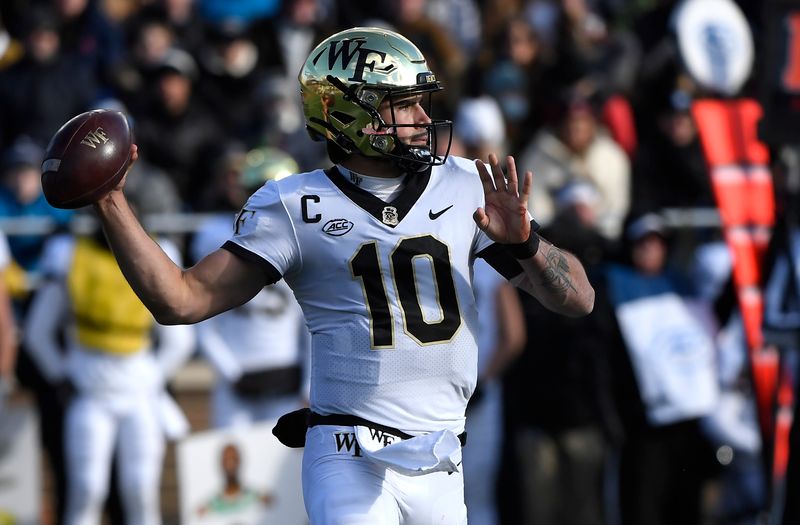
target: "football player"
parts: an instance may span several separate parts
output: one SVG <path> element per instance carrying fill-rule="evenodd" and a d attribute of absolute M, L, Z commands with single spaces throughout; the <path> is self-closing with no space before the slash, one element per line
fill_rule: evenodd
<path fill-rule="evenodd" d="M 243 305 L 213 317 L 197 325 L 198 345 L 201 352 L 211 363 L 217 376 L 211 396 L 211 423 L 216 428 L 243 426 L 274 419 L 287 412 L 303 406 L 307 398 L 306 380 L 308 335 L 301 310 L 287 284 L 282 280 L 261 290 L 254 298 Z M 197 261 L 221 246 L 230 235 L 232 215 L 244 205 L 250 195 L 269 180 L 277 180 L 299 171 L 297 163 L 290 155 L 276 148 L 262 147 L 244 153 L 234 152 L 219 173 L 221 193 L 225 195 L 225 205 L 233 211 L 215 214 L 199 226 L 190 248 L 192 259 Z"/>
<path fill-rule="evenodd" d="M 188 270 L 174 265 L 142 230 L 119 188 L 94 205 L 125 274 L 160 323 L 194 323 L 246 302 L 268 284 L 285 279 L 302 307 L 312 338 L 310 410 L 284 417 L 275 430 L 284 443 L 305 447 L 302 471 L 304 501 L 311 523 L 467 523 L 460 460 L 466 406 L 477 380 L 477 317 L 472 285 L 472 262 L 482 256 L 504 276 L 555 311 L 577 317 L 591 312 L 595 295 L 578 260 L 539 237 L 527 208 L 531 172 L 519 179 L 513 158 L 507 157 L 505 174 L 496 156 L 474 162 L 448 155 L 451 122 L 430 119 L 430 96 L 441 88 L 418 48 L 405 37 L 383 28 L 353 28 L 328 37 L 311 52 L 299 75 L 306 123 L 314 139 L 326 140 L 334 166 L 271 181 L 255 192 L 236 217 L 229 241 Z"/>
<path fill-rule="evenodd" d="M 79 525 L 98 525 L 103 522 L 103 505 L 109 495 L 112 464 L 115 464 L 122 514 L 126 524 L 161 525 L 160 484 L 167 442 L 184 436 L 189 431 L 188 422 L 166 389 L 168 381 L 190 357 L 195 347 L 194 327 L 156 324 L 148 311 L 125 280 L 101 232 L 90 234 L 52 236 L 47 242 L 41 260 L 43 282 L 34 297 L 25 320 L 23 335 L 27 351 L 64 404 L 64 449 L 67 494 L 64 515 L 58 517 L 60 523 Z M 182 260 L 178 246 L 163 237 L 157 241 L 178 264 Z"/>

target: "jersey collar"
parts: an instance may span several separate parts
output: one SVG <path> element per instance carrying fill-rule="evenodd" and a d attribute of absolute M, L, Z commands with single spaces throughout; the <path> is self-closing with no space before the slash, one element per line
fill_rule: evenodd
<path fill-rule="evenodd" d="M 393 228 L 399 224 L 412 208 L 424 191 L 430 179 L 431 171 L 430 169 L 420 173 L 406 175 L 405 186 L 399 195 L 389 204 L 365 190 L 348 181 L 335 166 L 324 171 L 326 175 L 335 186 L 349 199 L 355 204 L 374 217 L 383 224 Z"/>

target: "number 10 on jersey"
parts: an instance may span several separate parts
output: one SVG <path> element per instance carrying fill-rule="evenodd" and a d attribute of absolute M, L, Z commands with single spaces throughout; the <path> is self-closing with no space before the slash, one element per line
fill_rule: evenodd
<path fill-rule="evenodd" d="M 449 341 L 456 333 L 461 323 L 461 318 L 452 271 L 448 246 L 430 235 L 401 239 L 392 250 L 389 260 L 391 268 L 386 277 L 381 268 L 377 241 L 361 244 L 350 261 L 350 268 L 353 278 L 361 280 L 370 322 L 371 346 L 377 349 L 394 347 L 394 321 L 385 282 L 390 281 L 396 292 L 403 315 L 404 331 L 421 345 L 443 343 Z M 416 258 L 428 258 L 432 264 L 435 297 L 442 314 L 439 320 L 432 322 L 425 321 L 419 297 L 419 288 L 414 263 Z"/>

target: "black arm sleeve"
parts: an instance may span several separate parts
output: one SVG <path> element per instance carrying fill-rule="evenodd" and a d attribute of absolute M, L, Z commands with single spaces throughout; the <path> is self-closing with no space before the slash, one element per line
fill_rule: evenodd
<path fill-rule="evenodd" d="M 483 259 L 499 273 L 508 280 L 509 280 L 521 274 L 523 270 L 515 257 L 505 248 L 503 244 L 493 243 L 476 254 Z M 531 221 L 531 230 L 534 234 L 539 231 L 541 227 L 533 218 Z"/>
<path fill-rule="evenodd" d="M 222 248 L 230 252 L 236 256 L 249 262 L 254 263 L 260 267 L 266 276 L 266 285 L 273 284 L 279 281 L 283 277 L 280 273 L 270 262 L 250 251 L 231 241 L 226 241 Z"/>

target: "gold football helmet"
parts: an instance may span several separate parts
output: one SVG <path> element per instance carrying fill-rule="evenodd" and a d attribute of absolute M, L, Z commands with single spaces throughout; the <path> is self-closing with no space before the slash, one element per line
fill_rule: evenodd
<path fill-rule="evenodd" d="M 417 47 L 406 38 L 390 30 L 368 27 L 358 27 L 334 34 L 323 41 L 310 53 L 299 75 L 304 113 L 308 132 L 314 140 L 327 140 L 333 142 L 347 154 L 357 152 L 369 157 L 388 157 L 406 171 L 422 171 L 431 166 L 444 164 L 450 148 L 452 122 L 445 120 L 432 120 L 428 125 L 410 124 L 400 125 L 384 121 L 377 110 L 385 99 L 391 104 L 398 97 L 422 93 L 428 95 L 428 112 L 430 116 L 430 94 L 442 89 L 434 74 L 429 70 L 425 58 Z M 395 130 L 400 126 L 428 128 L 428 143 L 424 146 L 404 144 L 400 141 Z M 446 136 L 447 146 L 444 154 L 438 154 L 437 139 Z M 437 132 L 440 127 L 445 133 Z"/>
<path fill-rule="evenodd" d="M 241 187 L 253 191 L 261 186 L 269 180 L 279 180 L 285 177 L 299 172 L 299 166 L 292 156 L 276 148 L 268 147 L 260 147 L 248 151 L 244 159 L 244 163 L 239 180 Z"/>

